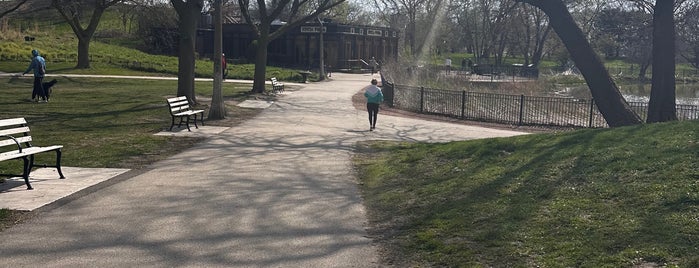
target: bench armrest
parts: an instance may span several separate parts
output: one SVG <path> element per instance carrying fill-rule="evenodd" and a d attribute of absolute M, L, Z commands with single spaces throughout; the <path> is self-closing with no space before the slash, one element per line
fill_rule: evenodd
<path fill-rule="evenodd" d="M 18 150 L 21 154 L 22 151 L 22 147 L 21 145 L 17 140 L 17 139 L 12 136 L 8 135 L 0 135 L 0 137 L 8 137 L 13 140 L 16 144 L 18 148 Z"/>

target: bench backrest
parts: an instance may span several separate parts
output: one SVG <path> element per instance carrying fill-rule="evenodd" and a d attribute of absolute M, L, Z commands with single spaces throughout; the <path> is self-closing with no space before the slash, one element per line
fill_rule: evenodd
<path fill-rule="evenodd" d="M 13 150 L 17 150 L 17 143 L 24 144 L 23 148 L 31 147 L 32 138 L 29 134 L 30 130 L 25 119 L 23 118 L 14 118 L 10 119 L 4 119 L 0 120 L 0 152 L 3 152 Z"/>
<path fill-rule="evenodd" d="M 178 96 L 180 97 L 168 98 L 167 101 L 170 109 L 170 113 L 174 115 L 175 114 L 191 110 L 190 105 L 189 107 L 189 102 L 186 96 Z"/>
<path fill-rule="evenodd" d="M 274 77 L 270 78 L 270 79 L 273 85 L 278 83 L 277 79 L 275 78 L 277 77 Z"/>

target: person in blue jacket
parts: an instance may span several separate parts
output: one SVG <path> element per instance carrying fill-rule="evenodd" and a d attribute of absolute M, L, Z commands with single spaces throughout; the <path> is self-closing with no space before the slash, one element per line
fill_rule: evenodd
<path fill-rule="evenodd" d="M 46 66 L 45 59 L 40 55 L 38 50 L 35 49 L 31 51 L 32 55 L 32 60 L 29 66 L 23 73 L 23 75 L 28 73 L 33 70 L 34 76 L 34 81 L 32 95 L 32 101 L 40 101 L 39 98 L 41 98 L 44 103 L 48 101 L 47 95 L 42 85 L 43 79 L 45 75 L 46 71 Z"/>
<path fill-rule="evenodd" d="M 372 79 L 370 86 L 366 87 L 364 95 L 367 99 L 367 107 L 369 118 L 370 127 L 370 131 L 373 131 L 376 127 L 377 116 L 379 111 L 379 106 L 382 101 L 383 103 L 383 95 L 381 89 L 377 86 L 378 82 L 376 79 Z"/>

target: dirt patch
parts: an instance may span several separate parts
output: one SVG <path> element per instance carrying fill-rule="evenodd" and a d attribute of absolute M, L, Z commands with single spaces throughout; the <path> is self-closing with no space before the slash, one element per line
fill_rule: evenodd
<path fill-rule="evenodd" d="M 33 212 L 2 209 L 0 212 L 0 232 L 14 225 L 25 221 L 31 218 Z"/>

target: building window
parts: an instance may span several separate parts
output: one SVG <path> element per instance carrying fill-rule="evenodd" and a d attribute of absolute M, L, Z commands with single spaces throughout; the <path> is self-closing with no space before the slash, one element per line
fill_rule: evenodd
<path fill-rule="evenodd" d="M 364 29 L 360 29 L 359 32 L 360 35 L 364 35 Z"/>
<path fill-rule="evenodd" d="M 372 36 L 380 36 L 378 37 L 382 36 L 382 31 L 380 30 L 367 29 L 367 35 Z"/>
<path fill-rule="evenodd" d="M 316 33 L 320 32 L 320 27 L 316 26 L 302 26 L 300 30 L 303 33 Z M 324 28 L 324 32 L 326 31 Z"/>

